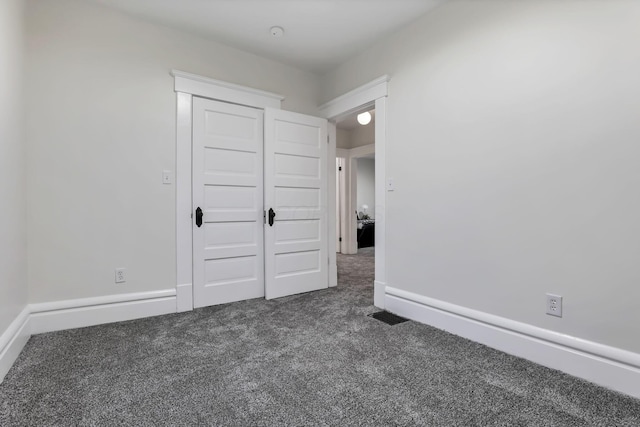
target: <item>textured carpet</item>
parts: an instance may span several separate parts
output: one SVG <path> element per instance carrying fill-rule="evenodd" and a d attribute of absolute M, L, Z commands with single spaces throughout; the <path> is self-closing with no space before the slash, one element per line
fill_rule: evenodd
<path fill-rule="evenodd" d="M 0 388 L 0 426 L 135 425 L 303 426 L 317 425 L 346 426 L 478 426 L 501 425 L 560 426 L 640 426 L 640 402 L 571 377 L 412 321 L 390 326 L 367 316 L 372 312 L 373 250 L 366 250 L 358 256 L 339 256 L 339 287 L 270 301 L 252 300 L 166 316 L 33 336 Z"/>

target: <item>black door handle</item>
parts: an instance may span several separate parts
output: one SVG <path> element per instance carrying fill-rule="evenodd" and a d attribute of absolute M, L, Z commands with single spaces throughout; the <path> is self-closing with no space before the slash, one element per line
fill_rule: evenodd
<path fill-rule="evenodd" d="M 203 218 L 203 212 L 201 208 L 199 206 L 196 210 L 196 223 L 197 227 L 201 227 Z"/>
<path fill-rule="evenodd" d="M 269 225 L 272 226 L 273 226 L 274 222 L 274 219 L 276 215 L 275 211 L 271 208 L 269 210 Z"/>

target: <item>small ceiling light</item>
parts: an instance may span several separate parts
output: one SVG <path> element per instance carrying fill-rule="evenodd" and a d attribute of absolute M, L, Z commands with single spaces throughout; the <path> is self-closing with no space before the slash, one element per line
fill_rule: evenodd
<path fill-rule="evenodd" d="M 277 26 L 273 26 L 270 30 L 271 35 L 275 38 L 279 38 L 283 37 L 284 33 L 284 29 L 281 27 Z"/>
<path fill-rule="evenodd" d="M 370 123 L 372 118 L 371 114 L 369 112 L 366 112 L 362 113 L 357 116 L 357 121 L 362 125 L 366 125 Z"/>

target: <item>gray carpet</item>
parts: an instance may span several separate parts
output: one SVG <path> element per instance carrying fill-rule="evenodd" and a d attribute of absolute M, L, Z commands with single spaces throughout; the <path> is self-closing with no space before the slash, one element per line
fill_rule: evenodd
<path fill-rule="evenodd" d="M 344 426 L 477 426 L 500 425 L 554 426 L 640 426 L 640 402 L 571 377 L 412 321 L 390 326 L 366 316 L 372 312 L 373 249 L 369 249 L 357 256 L 339 256 L 339 287 L 271 301 L 253 300 L 153 318 L 33 336 L 0 388 L 0 426 L 95 425 Z"/>

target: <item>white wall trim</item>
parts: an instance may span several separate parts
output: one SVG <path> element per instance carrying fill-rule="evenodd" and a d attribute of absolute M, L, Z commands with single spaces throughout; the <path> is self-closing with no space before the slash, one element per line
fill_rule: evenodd
<path fill-rule="evenodd" d="M 395 288 L 386 286 L 385 306 L 387 310 L 410 319 L 433 326 L 502 351 L 569 374 L 635 397 L 640 399 L 640 354 L 571 336 L 438 300 Z"/>
<path fill-rule="evenodd" d="M 177 306 L 176 308 L 178 313 L 193 310 L 193 294 L 192 283 L 188 283 L 184 284 L 180 284 L 177 286 L 176 301 Z"/>
<path fill-rule="evenodd" d="M 177 311 L 176 289 L 167 289 L 154 291 L 111 295 L 98 297 L 31 304 L 24 308 L 21 312 L 0 337 L 0 383 L 12 366 L 32 334 L 36 334 L 91 326 L 108 323 L 118 322 L 174 313 Z"/>
<path fill-rule="evenodd" d="M 349 170 L 348 165 L 348 150 L 340 149 L 336 149 L 336 158 L 341 160 L 340 161 L 341 172 L 337 174 L 339 178 L 339 182 L 336 188 L 339 198 L 339 210 L 337 213 L 337 218 L 339 218 L 339 234 L 341 240 L 339 243 L 338 253 L 347 254 L 347 243 L 348 239 L 347 232 L 347 223 L 346 219 L 347 215 L 347 188 L 348 178 L 347 174 Z M 336 286 L 337 284 L 337 276 L 336 278 Z"/>
<path fill-rule="evenodd" d="M 386 243 L 387 218 L 386 216 L 387 176 L 386 172 L 387 120 L 387 97 L 376 98 L 375 105 L 376 116 L 375 127 L 375 219 L 375 281 L 382 283 L 386 283 L 387 270 Z M 384 287 L 378 286 L 374 286 L 374 304 L 380 308 L 384 308 Z"/>
<path fill-rule="evenodd" d="M 376 224 L 375 229 L 375 282 L 386 283 L 386 188 L 386 137 L 387 119 L 386 98 L 388 94 L 388 84 L 390 80 L 389 75 L 384 75 L 320 106 L 319 111 L 329 120 L 336 122 L 353 112 L 368 106 L 375 105 L 376 113 L 374 150 L 376 154 L 375 169 Z M 374 304 L 380 308 L 384 308 L 383 304 L 385 300 L 384 294 L 376 293 L 384 291 L 384 287 L 374 285 Z M 329 197 L 335 199 L 335 188 L 329 188 Z M 345 177 L 353 173 L 345 169 Z M 344 234 L 351 235 L 347 226 Z M 344 152 L 336 150 L 338 155 Z M 335 229 L 329 231 L 335 235 Z M 350 161 L 347 165 L 352 166 Z M 351 211 L 351 207 L 346 207 Z"/>
<path fill-rule="evenodd" d="M 326 118 L 338 121 L 345 116 L 365 106 L 371 105 L 376 99 L 388 96 L 388 83 L 390 79 L 389 75 L 384 75 L 336 98 L 320 106 L 319 109 L 320 113 Z"/>
<path fill-rule="evenodd" d="M 185 93 L 177 93 L 177 123 L 176 146 L 176 276 L 176 290 L 178 291 L 180 286 L 193 281 L 193 261 L 192 257 L 193 243 L 192 227 L 193 222 L 192 217 L 192 119 L 192 95 Z M 184 292 L 178 292 L 177 297 L 177 306 L 189 310 L 193 309 L 193 295 L 185 296 Z"/>
<path fill-rule="evenodd" d="M 374 306 L 381 308 L 385 308 L 385 303 L 384 301 L 386 293 L 386 283 L 378 281 L 374 281 Z"/>
<path fill-rule="evenodd" d="M 267 107 L 275 108 L 279 109 L 284 98 L 283 96 L 273 93 L 209 78 L 177 70 L 171 70 L 171 74 L 174 78 L 174 91 L 202 97 L 263 109 Z"/>
<path fill-rule="evenodd" d="M 100 297 L 35 304 L 30 305 L 29 309 L 31 313 L 29 321 L 31 334 L 35 334 L 130 320 L 172 313 L 176 313 L 176 289 L 171 289 L 165 290 L 115 295 Z"/>
<path fill-rule="evenodd" d="M 0 383 L 1 383 L 27 342 L 30 337 L 29 320 L 29 308 L 27 305 L 9 326 L 0 337 Z"/>
<path fill-rule="evenodd" d="M 68 300 L 63 300 L 50 302 L 29 304 L 31 314 L 60 310 L 80 308 L 100 305 L 160 298 L 175 297 L 176 293 L 175 289 L 162 290 L 143 292 L 118 294 L 96 297 Z"/>
<path fill-rule="evenodd" d="M 329 287 L 337 287 L 337 257 L 335 249 L 337 244 L 336 237 L 337 219 L 335 215 L 337 202 L 335 195 L 331 198 L 331 194 L 336 188 L 336 182 L 337 178 L 336 173 L 336 146 L 337 142 L 336 133 L 337 132 L 335 123 L 327 122 L 327 129 L 329 140 L 329 144 L 327 152 L 327 200 L 327 211 L 328 215 L 327 222 L 327 231 L 328 233 L 327 240 L 329 260 L 328 283 Z"/>
<path fill-rule="evenodd" d="M 30 312 L 28 306 L 26 306 L 13 321 L 4 332 L 0 337 L 0 353 L 4 351 L 9 344 L 11 342 L 27 320 Z"/>

